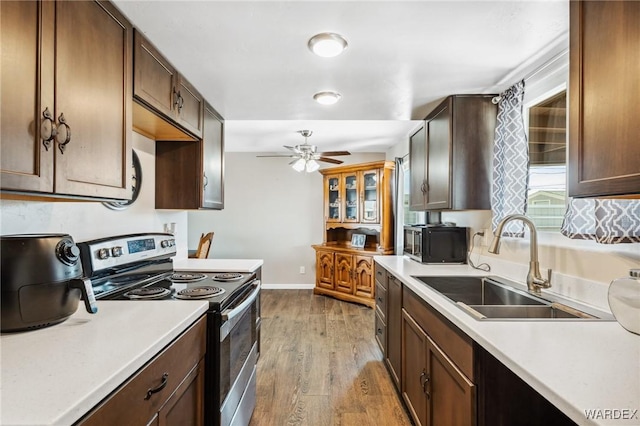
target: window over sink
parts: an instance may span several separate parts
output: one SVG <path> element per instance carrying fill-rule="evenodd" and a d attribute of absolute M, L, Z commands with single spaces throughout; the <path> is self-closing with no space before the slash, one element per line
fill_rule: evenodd
<path fill-rule="evenodd" d="M 544 95 L 543 100 L 534 100 L 528 107 L 528 113 L 526 114 L 530 163 L 528 193 L 527 214 L 534 222 L 538 230 L 559 232 L 565 213 L 567 200 L 566 195 L 567 119 L 567 109 L 566 88 L 558 92 Z"/>

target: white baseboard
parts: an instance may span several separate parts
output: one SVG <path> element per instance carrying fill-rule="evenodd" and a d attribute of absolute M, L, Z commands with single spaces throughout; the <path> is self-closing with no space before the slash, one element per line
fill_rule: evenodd
<path fill-rule="evenodd" d="M 316 286 L 313 284 L 297 284 L 293 283 L 289 284 L 268 284 L 262 283 L 264 284 L 261 284 L 262 289 L 283 289 L 287 290 L 302 289 L 312 289 Z"/>

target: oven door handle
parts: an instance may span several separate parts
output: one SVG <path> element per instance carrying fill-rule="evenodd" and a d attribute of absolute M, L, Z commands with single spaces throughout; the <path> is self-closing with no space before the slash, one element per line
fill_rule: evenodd
<path fill-rule="evenodd" d="M 235 317 L 240 314 L 257 299 L 261 287 L 261 283 L 258 279 L 254 283 L 255 288 L 245 299 L 242 303 L 232 309 L 228 309 L 222 312 L 221 316 L 223 321 L 227 321 L 231 320 Z"/>

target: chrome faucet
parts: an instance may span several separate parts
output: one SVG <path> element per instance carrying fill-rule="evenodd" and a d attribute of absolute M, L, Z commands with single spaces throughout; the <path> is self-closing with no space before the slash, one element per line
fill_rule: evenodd
<path fill-rule="evenodd" d="M 494 254 L 499 254 L 500 242 L 504 226 L 509 222 L 513 220 L 520 220 L 528 226 L 530 230 L 530 256 L 529 269 L 526 280 L 528 291 L 539 294 L 542 288 L 547 288 L 551 287 L 551 281 L 552 269 L 547 269 L 548 279 L 542 278 L 539 267 L 538 256 L 537 232 L 534 223 L 526 216 L 518 214 L 513 214 L 505 217 L 500 221 L 494 234 L 494 238 L 489 246 L 488 251 Z"/>

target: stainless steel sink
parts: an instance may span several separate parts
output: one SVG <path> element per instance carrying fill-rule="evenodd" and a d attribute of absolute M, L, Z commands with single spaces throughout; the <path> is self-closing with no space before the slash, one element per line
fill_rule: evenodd
<path fill-rule="evenodd" d="M 422 277 L 416 276 L 415 278 L 419 279 L 427 285 L 455 302 L 459 302 L 469 305 L 545 305 L 547 302 L 527 293 L 497 282 L 495 278 L 485 277 L 456 276 L 450 277 Z"/>
<path fill-rule="evenodd" d="M 538 296 L 530 294 L 526 290 L 515 287 L 516 284 L 499 277 L 490 276 L 413 276 L 425 284 L 448 298 L 467 313 L 479 320 L 614 320 L 613 316 L 551 295 Z"/>
<path fill-rule="evenodd" d="M 546 319 L 557 319 L 561 318 L 578 319 L 598 319 L 593 316 L 580 311 L 574 310 L 562 305 L 550 304 L 552 305 L 530 306 L 490 306 L 466 305 L 462 306 L 469 313 L 479 319 L 483 319 L 492 318 L 496 319 L 501 318 Z"/>

